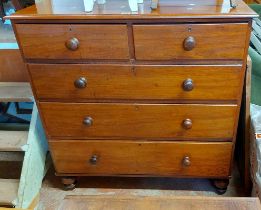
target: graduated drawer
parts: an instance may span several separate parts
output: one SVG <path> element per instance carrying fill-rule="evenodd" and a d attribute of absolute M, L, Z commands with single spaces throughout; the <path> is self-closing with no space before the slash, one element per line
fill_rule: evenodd
<path fill-rule="evenodd" d="M 86 99 L 111 99 L 170 100 L 235 100 L 239 98 L 244 72 L 241 65 L 229 66 L 158 66 L 154 65 L 150 66 L 142 65 L 137 66 L 123 65 L 52 65 L 30 64 L 29 68 L 31 75 L 34 88 L 38 99 L 64 99 L 78 101 Z"/>
<path fill-rule="evenodd" d="M 129 57 L 128 42 L 127 29 L 126 25 L 118 25 L 74 24 L 17 24 L 15 25 L 24 57 L 28 59 L 128 59 Z"/>
<path fill-rule="evenodd" d="M 220 140 L 232 140 L 236 119 L 237 105 L 204 105 L 192 104 L 188 105 L 174 104 L 136 104 L 92 103 L 68 103 L 42 102 L 39 103 L 42 116 L 45 123 L 45 127 L 48 135 L 52 137 L 98 138 L 127 138 L 136 139 L 140 138 L 157 139 L 207 139 L 212 138 Z"/>
<path fill-rule="evenodd" d="M 248 27 L 248 23 L 239 23 L 235 24 L 199 24 L 153 25 L 134 25 L 133 27 L 135 51 L 136 59 L 141 60 L 161 60 L 184 59 L 243 59 L 245 51 Z"/>
<path fill-rule="evenodd" d="M 230 172 L 230 167 L 232 147 L 232 143 L 205 143 L 183 142 L 164 142 L 132 141 L 123 140 L 119 141 L 110 140 L 106 141 L 102 141 L 94 140 L 90 141 L 60 140 L 54 141 L 50 140 L 49 145 L 57 173 L 63 173 L 78 174 L 83 173 L 93 175 L 137 175 L 174 176 L 172 175 L 181 176 L 216 177 L 228 177 Z"/>

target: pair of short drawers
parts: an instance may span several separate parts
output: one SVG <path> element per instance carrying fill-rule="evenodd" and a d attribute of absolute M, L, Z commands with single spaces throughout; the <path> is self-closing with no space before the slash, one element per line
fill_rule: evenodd
<path fill-rule="evenodd" d="M 90 60 L 127 60 L 135 58 L 137 61 L 146 60 L 152 61 L 163 60 L 179 60 L 193 59 L 197 60 L 202 59 L 206 60 L 221 59 L 230 59 L 241 60 L 244 56 L 248 27 L 247 23 L 225 24 L 186 24 L 152 25 L 134 24 L 129 28 L 124 24 L 109 25 L 97 24 L 17 24 L 16 28 L 22 51 L 25 58 L 30 59 L 74 59 L 79 60 L 83 59 Z"/>

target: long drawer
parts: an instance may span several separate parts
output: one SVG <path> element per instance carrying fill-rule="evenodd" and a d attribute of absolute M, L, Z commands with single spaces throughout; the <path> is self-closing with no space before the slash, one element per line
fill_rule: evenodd
<path fill-rule="evenodd" d="M 129 59 L 129 54 L 127 29 L 126 25 L 106 25 L 84 24 L 16 24 L 16 28 L 23 54 L 25 58 L 30 59 Z"/>
<path fill-rule="evenodd" d="M 240 96 L 240 88 L 244 73 L 241 65 L 229 66 L 173 66 L 141 65 L 136 66 L 124 65 L 62 65 L 64 64 L 57 65 L 29 64 L 29 68 L 36 94 L 39 99 L 64 99 L 78 101 L 89 99 L 101 100 L 106 99 L 112 99 L 169 100 L 237 100 Z"/>
<path fill-rule="evenodd" d="M 248 27 L 248 23 L 241 23 L 237 24 L 192 24 L 160 25 L 134 25 L 133 27 L 135 51 L 136 59 L 141 60 L 165 60 L 188 59 L 243 59 L 244 57 Z"/>
<path fill-rule="evenodd" d="M 97 138 L 126 138 L 137 139 L 141 138 L 156 139 L 207 139 L 211 138 L 223 140 L 232 140 L 236 119 L 237 105 L 210 105 L 190 104 L 186 105 L 176 104 L 123 104 L 106 103 L 102 104 L 98 103 L 57 103 L 41 102 L 39 104 L 42 116 L 45 123 L 45 127 L 49 136 L 54 137 Z"/>
<path fill-rule="evenodd" d="M 229 176 L 229 172 L 231 159 L 232 143 L 206 143 L 184 142 L 166 142 L 128 141 L 124 140 L 120 141 L 110 140 L 101 142 L 96 140 L 90 141 L 80 141 L 51 140 L 49 143 L 57 173 L 63 173 L 78 174 L 83 173 L 92 175 L 152 175 L 161 176 L 176 175 L 180 176 L 223 177 Z"/>

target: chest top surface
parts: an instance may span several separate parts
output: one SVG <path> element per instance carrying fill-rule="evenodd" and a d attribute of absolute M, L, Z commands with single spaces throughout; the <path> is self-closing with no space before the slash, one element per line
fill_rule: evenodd
<path fill-rule="evenodd" d="M 194 19 L 203 18 L 248 18 L 257 17 L 257 14 L 253 11 L 241 0 L 237 0 L 237 8 L 231 8 L 230 4 L 230 0 L 159 0 L 159 5 L 157 9 L 153 10 L 150 8 L 151 0 L 144 0 L 144 2 L 137 7 L 139 7 L 138 12 L 131 12 L 129 7 L 128 0 L 107 0 L 105 4 L 95 4 L 92 12 L 85 12 L 83 0 L 68 1 L 58 0 L 38 0 L 35 5 L 32 6 L 19 11 L 6 18 L 22 20 L 30 19 L 35 20 L 40 19 L 40 20 L 63 19 L 79 19 L 83 20 L 100 19 L 167 19 L 196 18 Z"/>

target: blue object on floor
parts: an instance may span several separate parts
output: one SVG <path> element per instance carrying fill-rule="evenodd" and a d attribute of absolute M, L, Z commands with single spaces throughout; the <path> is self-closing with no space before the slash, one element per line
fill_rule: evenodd
<path fill-rule="evenodd" d="M 11 15 L 11 14 L 15 13 L 15 10 L 12 8 L 9 9 L 5 12 L 7 16 Z M 11 25 L 11 21 L 9 20 L 5 20 L 4 24 L 7 25 Z"/>
<path fill-rule="evenodd" d="M 0 43 L 0 50 L 5 49 L 19 49 L 19 47 L 17 43 Z"/>

